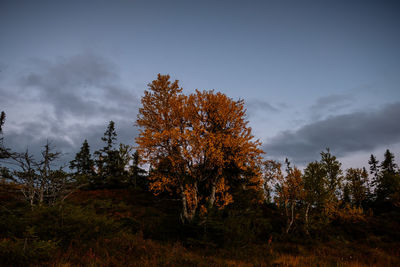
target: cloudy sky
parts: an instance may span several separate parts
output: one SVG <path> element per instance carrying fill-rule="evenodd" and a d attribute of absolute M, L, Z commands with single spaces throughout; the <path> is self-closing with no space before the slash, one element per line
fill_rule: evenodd
<path fill-rule="evenodd" d="M 256 137 L 262 141 L 267 158 L 280 159 L 287 157 L 300 166 L 319 157 L 319 152 L 327 147 L 340 158 L 345 167 L 365 165 L 371 152 L 381 157 L 386 148 L 390 148 L 400 158 L 400 4 L 396 1 L 213 1 L 137 1 L 133 0 L 93 1 L 42 1 L 0 0 L 0 110 L 6 111 L 7 119 L 4 131 L 6 145 L 16 150 L 29 149 L 36 152 L 48 138 L 69 158 L 73 157 L 86 137 L 93 150 L 101 145 L 100 139 L 110 119 L 115 121 L 120 142 L 133 145 L 137 130 L 133 125 L 146 84 L 156 78 L 157 73 L 168 74 L 179 81 L 187 94 L 197 89 L 216 89 L 235 99 L 243 98 L 247 105 L 249 121 Z"/>

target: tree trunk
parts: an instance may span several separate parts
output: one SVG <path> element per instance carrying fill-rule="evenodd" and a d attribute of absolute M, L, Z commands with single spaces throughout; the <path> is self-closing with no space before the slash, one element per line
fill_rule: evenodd
<path fill-rule="evenodd" d="M 306 208 L 305 215 L 305 230 L 307 235 L 309 235 L 309 212 L 310 204 L 308 203 Z"/>
<path fill-rule="evenodd" d="M 292 225 L 294 221 L 294 206 L 292 202 L 291 205 L 291 218 L 287 227 L 286 232 L 288 234 Z"/>
<path fill-rule="evenodd" d="M 191 223 L 196 213 L 198 201 L 197 196 L 197 184 L 195 184 L 193 185 L 196 192 L 196 194 L 194 198 L 195 206 L 191 208 L 187 206 L 189 205 L 188 204 L 187 199 L 185 194 L 183 185 L 180 185 L 181 194 L 182 206 L 181 219 L 182 223 Z"/>
<path fill-rule="evenodd" d="M 215 202 L 216 186 L 216 182 L 212 182 L 211 187 L 211 191 L 208 203 L 208 209 L 211 209 L 213 206 Z"/>

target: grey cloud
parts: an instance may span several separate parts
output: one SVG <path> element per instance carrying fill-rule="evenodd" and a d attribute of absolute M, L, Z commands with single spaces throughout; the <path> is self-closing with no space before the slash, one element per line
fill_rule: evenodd
<path fill-rule="evenodd" d="M 131 109 L 131 105 L 135 106 L 138 101 L 134 94 L 119 84 L 119 76 L 113 63 L 102 57 L 89 53 L 84 53 L 72 57 L 68 59 L 60 59 L 55 62 L 49 62 L 41 60 L 31 60 L 34 70 L 20 79 L 21 93 L 46 104 L 53 106 L 56 115 L 59 119 L 63 119 L 68 115 L 89 117 L 94 115 L 98 116 L 104 114 L 113 114 L 117 115 Z"/>
<path fill-rule="evenodd" d="M 286 131 L 281 133 L 268 141 L 263 147 L 269 156 L 278 157 L 287 157 L 292 159 L 298 163 L 303 163 L 318 159 L 318 155 L 320 151 L 328 147 L 338 156 L 343 156 L 351 152 L 364 151 L 368 152 L 380 146 L 388 146 L 400 142 L 400 125 L 397 120 L 400 116 L 400 103 L 396 102 L 388 105 L 378 110 L 366 112 L 359 112 L 343 115 L 331 116 L 326 119 L 308 124 L 295 131 Z"/>
<path fill-rule="evenodd" d="M 0 98 L 1 109 L 10 110 L 10 115 L 4 130 L 5 144 L 15 151 L 22 151 L 28 148 L 35 155 L 39 155 L 41 149 L 48 139 L 55 145 L 56 149 L 65 153 L 65 160 L 71 160 L 84 140 L 88 139 L 93 151 L 99 149 L 102 145 L 100 140 L 110 120 L 115 121 L 118 138 L 118 142 L 133 145 L 137 130 L 133 125 L 136 118 L 139 102 L 138 97 L 125 86 L 121 84 L 117 68 L 113 63 L 102 57 L 89 53 L 84 53 L 67 58 L 61 58 L 53 62 L 35 59 L 30 61 L 31 67 L 22 78 L 19 78 L 14 90 L 0 86 L 0 93 L 8 99 Z M 31 110 L 27 110 L 22 107 L 27 104 L 36 109 L 34 116 Z M 25 116 L 21 121 L 18 116 Z M 14 116 L 15 120 L 10 119 Z"/>
<path fill-rule="evenodd" d="M 321 118 L 322 113 L 327 112 L 334 112 L 340 110 L 349 106 L 355 101 L 355 97 L 353 95 L 349 94 L 333 94 L 331 95 L 330 95 L 318 98 L 315 104 L 310 107 L 311 115 L 312 113 L 312 118 L 315 120 Z"/>
<path fill-rule="evenodd" d="M 247 113 L 250 117 L 255 116 L 258 114 L 265 114 L 266 112 L 271 113 L 271 112 L 276 113 L 280 111 L 281 110 L 270 103 L 266 101 L 261 100 L 251 99 L 252 100 L 245 101 L 247 110 Z"/>

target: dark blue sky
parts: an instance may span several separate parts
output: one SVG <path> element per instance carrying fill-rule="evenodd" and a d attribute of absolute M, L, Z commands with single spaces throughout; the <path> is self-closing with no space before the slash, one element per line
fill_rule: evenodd
<path fill-rule="evenodd" d="M 400 6 L 397 1 L 124 1 L 36 1 L 0 0 L 0 109 L 5 110 L 8 116 L 5 132 L 6 142 L 17 149 L 24 149 L 29 144 L 35 150 L 48 137 L 62 150 L 73 155 L 85 137 L 95 149 L 109 120 L 116 120 L 121 142 L 132 144 L 137 131 L 132 125 L 135 120 L 140 98 L 148 83 L 155 78 L 157 73 L 167 73 L 179 80 L 187 93 L 200 89 L 217 89 L 236 99 L 243 98 L 247 103 L 249 119 L 255 134 L 263 143 L 268 158 L 288 157 L 300 165 L 307 161 L 318 159 L 318 153 L 327 146 L 345 161 L 356 165 L 365 164 L 370 153 L 382 154 L 388 146 L 400 157 L 400 132 L 398 121 L 400 113 Z"/>

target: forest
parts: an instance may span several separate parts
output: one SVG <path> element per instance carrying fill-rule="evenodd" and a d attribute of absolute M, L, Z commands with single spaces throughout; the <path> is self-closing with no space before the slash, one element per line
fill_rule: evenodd
<path fill-rule="evenodd" d="M 383 160 L 378 162 L 376 154 L 365 159 L 366 168 L 344 168 L 329 148 L 321 148 L 320 160 L 309 162 L 303 170 L 294 165 L 287 159 L 283 162 L 264 159 L 268 152 L 261 149 L 262 143 L 254 137 L 247 120 L 244 100 L 235 100 L 220 92 L 197 90 L 190 94 L 185 94 L 177 81 L 170 81 L 170 75 L 159 75 L 144 92 L 136 120 L 132 119 L 132 125 L 140 129 L 134 145 L 119 143 L 114 121 L 109 122 L 101 139 L 105 147 L 92 152 L 88 140 L 83 140 L 81 147 L 71 162 L 60 166 L 63 155 L 50 141 L 44 144 L 39 158 L 28 151 L 14 151 L 8 147 L 3 135 L 7 128 L 6 112 L 0 114 L 0 265 L 5 266 L 400 266 L 400 169 L 391 150 L 382 151 Z"/>

